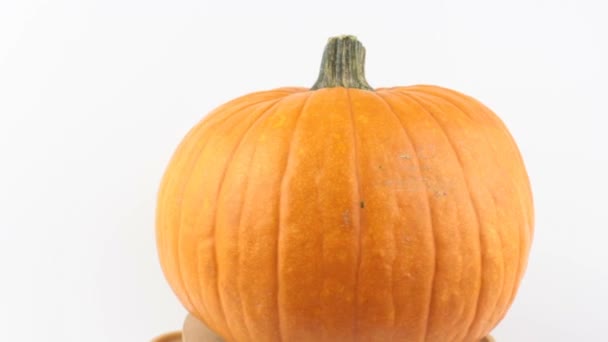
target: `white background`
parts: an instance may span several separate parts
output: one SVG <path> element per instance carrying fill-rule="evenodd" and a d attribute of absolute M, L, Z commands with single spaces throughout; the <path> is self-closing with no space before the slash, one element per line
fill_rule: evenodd
<path fill-rule="evenodd" d="M 608 341 L 608 269 L 608 30 L 606 1 L 332 1 L 244 1 L 237 3 L 214 1 L 60 1 L 0 0 L 0 341 L 145 341 L 160 333 L 178 328 L 185 314 L 161 274 L 155 250 L 154 221 L 155 197 L 160 178 L 175 146 L 190 127 L 217 105 L 248 92 L 290 85 L 309 86 L 315 81 L 322 49 L 329 35 L 356 34 L 368 49 L 367 76 L 373 87 L 423 83 L 445 85 L 476 97 L 499 113 L 514 135 L 525 158 L 534 189 L 536 208 L 536 233 L 528 270 L 513 308 L 494 333 L 499 342 Z"/>

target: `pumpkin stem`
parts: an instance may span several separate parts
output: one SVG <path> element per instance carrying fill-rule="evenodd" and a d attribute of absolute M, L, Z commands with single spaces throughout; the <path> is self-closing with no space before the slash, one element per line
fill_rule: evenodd
<path fill-rule="evenodd" d="M 343 35 L 343 36 L 333 37 L 329 39 L 324 51 L 319 75 L 317 80 L 311 89 L 315 90 L 323 88 L 341 87 L 368 90 L 374 90 L 366 81 L 364 71 L 365 53 L 365 49 L 355 36 Z"/>

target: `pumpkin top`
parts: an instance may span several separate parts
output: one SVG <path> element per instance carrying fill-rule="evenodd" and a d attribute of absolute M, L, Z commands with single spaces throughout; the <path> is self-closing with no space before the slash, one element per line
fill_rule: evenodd
<path fill-rule="evenodd" d="M 348 35 L 333 37 L 329 39 L 325 48 L 321 64 L 319 76 L 317 80 L 311 89 L 315 90 L 323 88 L 331 88 L 335 87 L 354 88 L 366 90 L 374 90 L 366 81 L 364 72 L 365 54 L 365 48 L 354 36 Z"/>

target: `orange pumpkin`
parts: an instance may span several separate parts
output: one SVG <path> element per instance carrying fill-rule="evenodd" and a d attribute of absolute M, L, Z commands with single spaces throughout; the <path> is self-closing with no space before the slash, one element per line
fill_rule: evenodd
<path fill-rule="evenodd" d="M 319 79 L 313 88 L 285 88 L 248 94 L 219 107 L 196 125 L 179 145 L 162 180 L 157 207 L 157 240 L 162 270 L 185 308 L 228 341 L 479 341 L 507 314 L 527 264 L 533 230 L 533 206 L 529 181 L 518 148 L 501 120 L 479 101 L 452 90 L 434 86 L 415 86 L 371 89 L 363 75 L 364 48 L 353 36 L 331 38 L 325 50 Z"/>

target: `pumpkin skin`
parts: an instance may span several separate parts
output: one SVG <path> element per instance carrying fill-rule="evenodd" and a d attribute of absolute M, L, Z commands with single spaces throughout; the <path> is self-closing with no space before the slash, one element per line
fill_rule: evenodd
<path fill-rule="evenodd" d="M 529 180 L 518 148 L 501 120 L 477 100 L 449 89 L 433 86 L 410 86 L 370 90 L 342 87 L 316 89 L 284 88 L 245 95 L 214 110 L 188 133 L 174 154 L 161 183 L 157 211 L 157 244 L 163 273 L 185 308 L 228 341 L 479 341 L 499 323 L 513 301 L 527 263 L 533 231 L 533 206 Z"/>

